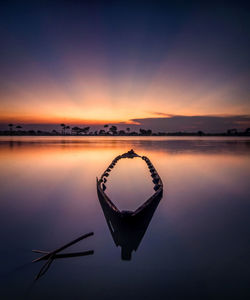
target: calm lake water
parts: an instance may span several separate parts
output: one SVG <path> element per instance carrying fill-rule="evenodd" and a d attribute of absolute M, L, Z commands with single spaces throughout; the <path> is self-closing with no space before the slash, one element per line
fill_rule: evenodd
<path fill-rule="evenodd" d="M 250 139 L 245 138 L 121 137 L 1 137 L 0 142 L 0 191 L 1 195 L 0 208 L 0 230 L 1 244 L 0 299 L 250 299 L 250 156 Z M 161 177 L 164 185 L 164 194 L 154 214 L 137 251 L 132 253 L 132 259 L 128 261 L 121 260 L 121 247 L 116 247 L 97 196 L 96 187 L 96 177 L 100 177 L 114 157 L 132 149 L 139 154 L 148 156 Z M 146 201 L 154 192 L 150 174 L 144 161 L 134 158 L 119 161 L 108 178 L 106 193 L 120 210 L 134 210 Z M 69 248 L 64 252 L 95 250 L 93 255 L 55 260 L 47 272 L 36 283 L 34 280 L 43 263 L 30 263 L 40 254 L 32 253 L 32 249 L 52 250 L 90 231 L 94 231 L 94 235 Z"/>

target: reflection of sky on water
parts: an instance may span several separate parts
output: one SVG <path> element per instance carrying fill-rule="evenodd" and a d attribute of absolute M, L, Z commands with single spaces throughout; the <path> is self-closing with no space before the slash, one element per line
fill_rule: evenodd
<path fill-rule="evenodd" d="M 185 297 L 212 298 L 218 299 L 224 297 L 235 299 L 247 292 L 249 284 L 250 251 L 249 232 L 250 225 L 249 214 L 250 140 L 242 139 L 192 138 L 131 138 L 85 138 L 65 139 L 63 145 L 58 138 L 13 138 L 12 144 L 4 138 L 0 140 L 0 161 L 1 165 L 0 180 L 1 200 L 0 204 L 1 268 L 1 282 L 5 285 L 1 289 L 5 300 L 22 295 L 35 299 L 55 297 L 82 299 L 86 297 L 92 299 L 100 297 L 116 299 L 117 293 L 123 299 L 129 296 L 134 298 L 158 296 L 163 293 L 173 299 Z M 132 148 L 139 154 L 148 156 L 154 164 L 164 183 L 164 195 L 137 252 L 133 254 L 133 260 L 129 262 L 120 261 L 120 250 L 115 247 L 105 222 L 96 193 L 96 180 L 116 155 L 123 153 Z M 109 176 L 107 186 L 107 193 L 116 204 L 123 209 L 134 209 L 147 199 L 153 192 L 153 186 L 143 160 L 121 160 Z M 34 248 L 51 250 L 89 231 L 95 231 L 94 237 L 78 244 L 71 250 L 82 251 L 94 249 L 95 253 L 92 257 L 74 258 L 56 263 L 36 285 L 28 289 L 40 265 L 28 265 L 19 269 L 15 269 L 35 258 L 30 250 Z"/>

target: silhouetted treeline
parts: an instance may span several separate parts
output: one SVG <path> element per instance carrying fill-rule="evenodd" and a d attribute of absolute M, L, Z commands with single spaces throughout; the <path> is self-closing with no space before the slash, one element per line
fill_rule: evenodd
<path fill-rule="evenodd" d="M 129 128 L 126 128 L 126 130 L 118 130 L 117 126 L 113 125 L 104 125 L 102 129 L 91 131 L 91 127 L 83 127 L 73 126 L 71 127 L 63 123 L 58 126 L 58 128 L 51 131 L 35 130 L 26 130 L 20 125 L 9 124 L 7 129 L 0 131 L 0 136 L 250 136 L 250 128 L 246 128 L 245 130 L 239 132 L 236 128 L 229 129 L 225 132 L 219 133 L 206 133 L 200 130 L 196 132 L 188 132 L 184 131 L 172 132 L 154 132 L 150 129 L 144 129 L 140 128 L 139 131 L 133 131 Z"/>

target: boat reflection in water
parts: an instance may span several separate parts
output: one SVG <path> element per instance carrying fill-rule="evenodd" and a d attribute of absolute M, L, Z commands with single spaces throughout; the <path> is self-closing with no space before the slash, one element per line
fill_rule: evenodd
<path fill-rule="evenodd" d="M 99 200 L 105 217 L 110 231 L 116 246 L 121 246 L 121 256 L 122 260 L 131 260 L 132 250 L 136 251 L 137 250 L 144 235 L 148 227 L 156 209 L 163 195 L 163 185 L 160 177 L 151 162 L 147 157 L 137 155 L 132 149 L 130 151 L 121 155 L 116 157 L 105 171 L 100 179 L 97 178 L 97 191 Z M 155 193 L 135 211 L 120 211 L 108 197 L 105 192 L 106 187 L 105 183 L 110 172 L 120 158 L 131 158 L 138 157 L 144 160 L 147 164 L 153 180 Z"/>

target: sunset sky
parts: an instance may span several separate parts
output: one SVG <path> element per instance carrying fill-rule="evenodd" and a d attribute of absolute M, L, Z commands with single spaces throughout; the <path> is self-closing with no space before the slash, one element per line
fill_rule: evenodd
<path fill-rule="evenodd" d="M 226 2 L 207 3 L 200 1 L 160 1 L 33 1 L 2 1 L 0 8 L 0 123 L 58 124 L 62 122 L 70 124 L 117 124 L 121 122 L 150 126 L 154 126 L 155 130 L 168 130 L 169 119 L 179 117 L 175 130 L 184 126 L 183 119 L 193 121 L 194 116 L 202 117 L 199 121 L 215 117 L 223 122 L 230 117 L 231 123 L 225 126 L 250 127 L 250 104 L 249 63 L 250 43 L 249 35 L 250 21 L 250 8 L 238 1 L 233 5 Z M 212 129 L 204 123 L 205 129 Z M 221 125 L 217 123 L 218 131 Z"/>

